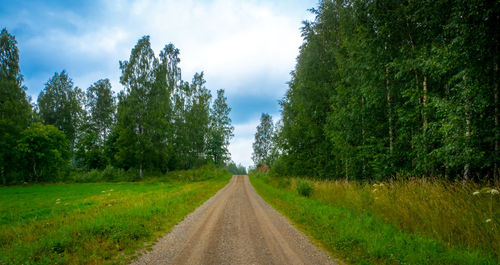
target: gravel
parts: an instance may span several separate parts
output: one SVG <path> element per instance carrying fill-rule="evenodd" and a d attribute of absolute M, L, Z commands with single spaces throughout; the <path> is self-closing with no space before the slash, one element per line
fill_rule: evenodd
<path fill-rule="evenodd" d="M 336 264 L 326 253 L 312 245 L 308 239 L 291 225 L 289 221 L 267 204 L 255 191 L 251 185 L 247 176 L 234 176 L 228 184 L 173 228 L 171 232 L 159 240 L 153 247 L 151 251 L 145 253 L 132 263 L 136 265 L 151 264 Z"/>

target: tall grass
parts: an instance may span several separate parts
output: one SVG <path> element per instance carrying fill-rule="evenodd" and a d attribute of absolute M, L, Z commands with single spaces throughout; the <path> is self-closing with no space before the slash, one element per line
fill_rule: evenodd
<path fill-rule="evenodd" d="M 479 248 L 500 255 L 500 196 L 493 191 L 497 190 L 489 187 L 482 188 L 475 184 L 469 184 L 463 185 L 457 182 L 453 183 L 437 180 L 415 179 L 404 181 L 396 181 L 370 184 L 364 183 L 341 181 L 312 181 L 316 191 L 311 195 L 313 199 L 337 205 L 341 205 L 361 211 L 367 211 L 379 216 L 385 221 L 395 224 L 403 230 L 428 236 L 439 240 L 449 245 L 459 245 L 472 248 Z"/>
<path fill-rule="evenodd" d="M 260 174 L 260 178 L 267 183 L 284 190 L 293 191 L 306 180 L 314 188 L 309 197 L 318 202 L 353 210 L 357 212 L 371 214 L 383 222 L 391 224 L 406 232 L 424 237 L 438 240 L 448 246 L 454 246 L 480 250 L 481 252 L 500 257 L 500 198 L 497 187 L 482 187 L 477 184 L 471 183 L 465 185 L 457 182 L 449 182 L 440 180 L 416 179 L 375 183 L 364 183 L 353 181 L 329 181 L 307 180 L 296 178 L 274 178 Z"/>

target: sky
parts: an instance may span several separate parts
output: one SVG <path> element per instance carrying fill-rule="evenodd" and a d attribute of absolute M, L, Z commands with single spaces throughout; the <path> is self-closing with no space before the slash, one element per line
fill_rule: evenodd
<path fill-rule="evenodd" d="M 278 0 L 274 1 L 254 0 L 215 0 L 211 1 L 179 0 L 152 1 L 146 0 L 135 0 L 53 1 L 3 0 L 0 9 L 0 27 L 5 28 L 17 38 L 20 55 L 20 65 L 28 95 L 35 101 L 47 81 L 57 72 L 66 70 L 76 86 L 85 89 L 99 79 L 109 78 L 116 93 L 124 88 L 119 82 L 120 74 L 119 61 L 128 60 L 131 50 L 142 36 L 149 35 L 152 47 L 157 56 L 166 44 L 173 43 L 180 51 L 182 79 L 190 82 L 194 73 L 204 71 L 207 86 L 214 96 L 217 89 L 224 89 L 232 110 L 230 116 L 235 130 L 229 148 L 233 160 L 246 166 L 252 165 L 251 155 L 253 138 L 262 113 L 270 113 L 276 122 L 280 115 L 279 101 L 285 93 L 291 72 L 294 68 L 301 43 L 300 28 L 303 21 L 315 18 L 307 9 L 317 6 L 318 0 Z"/>

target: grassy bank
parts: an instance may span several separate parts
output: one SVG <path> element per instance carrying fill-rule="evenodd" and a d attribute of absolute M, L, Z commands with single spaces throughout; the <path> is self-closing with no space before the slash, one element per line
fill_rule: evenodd
<path fill-rule="evenodd" d="M 364 184 L 353 182 L 309 181 L 294 179 L 272 178 L 264 174 L 253 174 L 250 181 L 262 197 L 330 252 L 349 263 L 362 264 L 498 264 L 500 235 L 498 230 L 499 224 L 498 195 L 489 193 L 490 189 L 479 190 L 475 185 L 465 186 L 441 182 L 433 182 L 418 180 L 388 183 Z M 299 195 L 297 189 L 303 193 L 305 184 L 312 188 L 309 197 Z"/>
<path fill-rule="evenodd" d="M 130 183 L 57 184 L 28 186 L 0 187 L 0 264 L 92 264 L 115 263 L 128 260 L 133 256 L 136 250 L 149 244 L 169 230 L 186 215 L 200 205 L 228 182 L 230 174 L 221 170 L 197 170 L 184 172 L 174 172 L 159 178 L 149 178 L 140 182 Z"/>

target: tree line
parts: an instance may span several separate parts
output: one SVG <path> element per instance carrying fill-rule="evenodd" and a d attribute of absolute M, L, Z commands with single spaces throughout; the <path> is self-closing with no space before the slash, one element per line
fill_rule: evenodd
<path fill-rule="evenodd" d="M 286 93 L 281 102 L 281 118 L 273 131 L 272 141 L 277 157 L 272 152 L 256 162 L 271 164 L 282 175 L 305 175 L 324 178 L 369 179 L 383 179 L 396 176 L 424 176 L 463 180 L 478 179 L 498 182 L 500 159 L 499 82 L 500 2 L 491 0 L 462 1 L 458 0 L 381 1 L 377 0 L 325 0 L 311 10 L 315 15 L 314 21 L 304 21 L 302 29 L 303 43 Z"/>
<path fill-rule="evenodd" d="M 1 184 L 62 180 L 71 170 L 85 171 L 110 167 L 133 170 L 142 178 L 145 172 L 161 172 L 198 167 L 208 163 L 223 167 L 229 159 L 228 145 L 234 131 L 229 117 L 230 109 L 223 89 L 218 90 L 214 100 L 206 87 L 203 73 L 196 73 L 190 83 L 181 79 L 179 51 L 173 44 L 166 45 L 157 58 L 151 47 L 149 36 L 142 37 L 132 50 L 128 60 L 120 62 L 121 75 L 120 82 L 125 88 L 117 94 L 113 92 L 109 79 L 98 80 L 84 91 L 76 87 L 66 71 L 54 74 L 48 81 L 33 105 L 27 95 L 19 65 L 19 54 L 16 38 L 3 28 L 0 38 L 0 87 L 1 91 L 0 112 L 0 170 Z"/>

